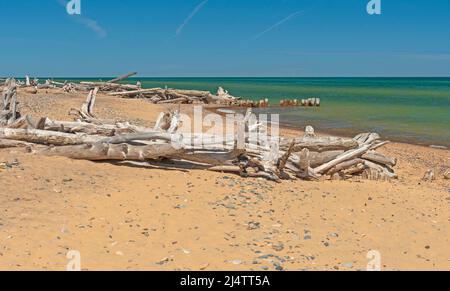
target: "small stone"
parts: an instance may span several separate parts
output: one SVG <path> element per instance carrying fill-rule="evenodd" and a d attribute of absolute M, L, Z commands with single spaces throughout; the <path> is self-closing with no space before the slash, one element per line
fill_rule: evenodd
<path fill-rule="evenodd" d="M 169 262 L 169 258 L 167 257 L 165 258 L 155 264 L 159 265 L 163 265 L 168 263 Z"/>
<path fill-rule="evenodd" d="M 63 226 L 62 230 L 61 228 L 61 233 L 66 234 L 70 233 L 69 232 L 69 230 L 67 226 Z"/>
<path fill-rule="evenodd" d="M 250 230 L 256 230 L 260 228 L 260 223 L 258 222 L 249 222 L 248 227 L 247 229 Z"/>
<path fill-rule="evenodd" d="M 436 180 L 435 170 L 431 169 L 427 171 L 424 176 L 422 180 L 427 182 L 431 182 Z"/>
<path fill-rule="evenodd" d="M 311 232 L 309 230 L 305 230 L 304 233 L 304 240 L 310 240 L 312 239 Z"/>
<path fill-rule="evenodd" d="M 202 272 L 203 271 L 206 270 L 209 266 L 211 264 L 207 263 L 203 265 L 199 268 Z"/>
<path fill-rule="evenodd" d="M 283 271 L 284 270 L 283 266 L 279 265 L 281 264 L 275 263 L 274 264 L 275 270 L 278 271 Z"/>
<path fill-rule="evenodd" d="M 276 244 L 275 243 L 272 247 L 275 251 L 280 252 L 284 250 L 284 244 L 280 243 Z"/>
<path fill-rule="evenodd" d="M 448 170 L 444 173 L 444 178 L 448 180 L 450 179 L 450 169 Z"/>
<path fill-rule="evenodd" d="M 242 261 L 240 260 L 234 260 L 230 262 L 234 265 L 241 265 L 242 263 Z"/>
<path fill-rule="evenodd" d="M 351 262 L 345 262 L 347 263 L 344 263 L 341 265 L 345 268 L 349 268 L 349 269 L 353 268 L 353 263 Z"/>

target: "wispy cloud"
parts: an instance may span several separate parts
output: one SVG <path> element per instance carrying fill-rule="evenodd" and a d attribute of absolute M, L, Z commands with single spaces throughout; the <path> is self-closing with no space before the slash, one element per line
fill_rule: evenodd
<path fill-rule="evenodd" d="M 104 38 L 107 37 L 107 33 L 105 29 L 101 26 L 98 23 L 98 22 L 92 19 L 80 16 L 75 16 L 74 18 L 76 22 L 77 22 L 83 25 L 87 28 L 91 30 L 97 34 L 100 38 Z"/>
<path fill-rule="evenodd" d="M 103 38 L 107 37 L 107 33 L 105 29 L 100 25 L 98 23 L 96 20 L 80 15 L 74 15 L 69 17 L 72 19 L 83 26 L 97 34 L 98 37 Z M 61 6 L 66 7 L 69 1 L 65 0 L 57 0 Z"/>
<path fill-rule="evenodd" d="M 209 0 L 204 0 L 194 8 L 194 9 L 190 14 L 178 28 L 176 31 L 176 36 L 180 35 L 183 30 L 190 22 L 201 9 L 207 4 Z"/>
<path fill-rule="evenodd" d="M 302 12 L 304 11 L 298 11 L 296 12 L 291 14 L 280 21 L 276 23 L 260 33 L 254 36 L 253 39 L 257 39 L 261 37 L 267 33 L 271 31 L 280 26 L 286 22 L 297 16 L 304 13 Z"/>

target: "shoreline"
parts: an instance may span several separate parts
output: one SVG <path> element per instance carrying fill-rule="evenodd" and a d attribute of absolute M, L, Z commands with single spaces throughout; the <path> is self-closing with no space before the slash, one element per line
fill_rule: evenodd
<path fill-rule="evenodd" d="M 450 150 L 450 148 L 446 146 L 438 145 L 427 145 L 419 143 L 416 143 L 412 141 L 406 141 L 390 140 L 389 139 L 390 143 L 399 144 L 409 145 L 432 149 L 446 151 Z M 337 131 L 329 130 L 322 130 L 319 128 L 315 128 L 317 134 L 321 136 L 332 136 L 344 138 L 354 138 L 358 133 L 353 135 L 349 133 L 347 134 L 337 133 Z M 204 109 L 211 111 L 220 115 L 224 116 L 227 114 L 219 110 L 231 110 L 235 112 L 242 111 L 246 108 L 230 106 L 210 107 L 204 106 Z M 287 123 L 280 122 L 279 126 L 281 131 L 296 133 L 300 133 L 300 134 L 304 133 L 304 128 Z"/>

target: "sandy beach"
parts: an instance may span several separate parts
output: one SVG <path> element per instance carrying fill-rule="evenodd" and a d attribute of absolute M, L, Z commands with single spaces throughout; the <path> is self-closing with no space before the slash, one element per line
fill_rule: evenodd
<path fill-rule="evenodd" d="M 450 151 L 393 142 L 380 151 L 400 160 L 395 169 L 400 179 L 389 182 L 359 180 L 307 182 L 303 181 L 287 181 L 280 184 L 258 179 L 244 179 L 234 175 L 199 171 L 171 171 L 132 166 L 71 160 L 66 158 L 37 156 L 26 153 L 23 149 L 0 149 L 0 270 L 65 270 L 68 263 L 67 253 L 72 250 L 80 251 L 82 270 L 288 270 L 366 270 L 368 262 L 367 253 L 374 250 L 381 254 L 382 270 L 450 270 L 450 183 L 442 175 L 450 166 Z M 55 90 L 40 90 L 36 96 L 19 88 L 19 98 L 23 113 L 61 120 L 71 120 L 68 113 L 71 108 L 78 108 L 85 99 L 85 94 L 62 94 Z M 167 108 L 138 99 L 128 99 L 99 95 L 95 114 L 104 119 L 125 119 L 138 125 L 153 126 L 158 115 Z M 438 180 L 431 182 L 422 181 L 425 171 L 435 169 Z M 282 135 L 301 136 L 302 132 L 292 129 L 283 129 Z M 191 106 L 182 106 L 182 113 L 191 113 Z"/>

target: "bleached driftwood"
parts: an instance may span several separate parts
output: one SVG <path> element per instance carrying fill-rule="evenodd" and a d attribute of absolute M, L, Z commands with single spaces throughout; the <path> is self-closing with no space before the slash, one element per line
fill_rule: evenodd
<path fill-rule="evenodd" d="M 122 84 L 103 82 L 80 82 L 80 84 L 90 89 L 91 90 L 97 87 L 98 87 L 100 91 L 115 91 L 119 90 L 123 91 L 138 90 L 141 88 L 137 85 L 126 84 Z"/>
<path fill-rule="evenodd" d="M 169 144 L 164 144 L 141 146 L 136 146 L 125 144 L 93 143 L 95 144 L 83 144 L 76 146 L 72 146 L 52 147 L 39 150 L 34 153 L 49 156 L 60 156 L 73 159 L 94 161 L 111 160 L 118 160 L 122 161 L 126 160 L 143 161 L 151 159 L 153 160 L 170 156 L 175 155 L 181 151 L 174 148 Z"/>
<path fill-rule="evenodd" d="M 0 128 L 0 139 L 13 140 L 26 142 L 31 143 L 47 145 L 63 146 L 64 145 L 78 145 L 88 143 L 95 143 L 101 140 L 98 136 L 94 136 L 82 134 L 72 134 L 50 131 L 43 130 L 25 129 L 20 129 Z"/>
<path fill-rule="evenodd" d="M 82 105 L 80 109 L 78 109 L 72 108 L 69 113 L 69 114 L 77 117 L 77 120 L 84 122 L 91 123 L 99 124 L 110 123 L 114 123 L 114 121 L 108 120 L 100 120 L 95 117 L 94 113 L 93 113 L 96 100 L 96 97 L 99 90 L 97 87 L 92 90 L 90 90 L 86 100 Z"/>
<path fill-rule="evenodd" d="M 27 74 L 25 77 L 25 86 L 29 87 L 30 85 L 31 87 L 31 83 L 30 78 Z"/>
<path fill-rule="evenodd" d="M 190 90 L 171 89 L 155 88 L 151 88 L 149 89 L 144 89 L 132 90 L 121 92 L 110 92 L 109 95 L 130 98 L 134 98 L 139 97 L 146 98 L 156 104 L 183 103 L 189 104 L 194 103 L 223 104 L 234 104 L 240 99 L 231 95 L 223 89 L 219 88 L 217 96 L 208 91 Z"/>
<path fill-rule="evenodd" d="M 299 139 L 295 139 L 295 143 L 294 152 L 299 152 L 306 148 L 311 151 L 320 153 L 330 151 L 346 150 L 345 151 L 358 148 L 358 142 L 353 139 L 336 137 L 314 137 L 312 138 L 308 137 L 304 137 Z M 282 142 L 281 147 L 282 149 L 286 149 L 291 141 L 287 140 Z"/>
<path fill-rule="evenodd" d="M 297 174 L 298 177 L 305 180 L 311 180 L 318 179 L 319 175 L 316 174 L 311 166 L 311 162 L 310 151 L 306 148 L 304 148 L 301 152 L 299 156 L 300 161 L 299 164 L 299 170 Z"/>
<path fill-rule="evenodd" d="M 114 83 L 122 81 L 131 77 L 137 75 L 137 72 L 133 72 L 122 76 L 120 76 L 107 82 L 108 83 Z"/>
<path fill-rule="evenodd" d="M 17 128 L 0 127 L 0 147 L 27 147 L 37 154 L 95 161 L 111 160 L 116 161 L 150 161 L 154 167 L 164 168 L 169 160 L 173 165 L 191 163 L 194 167 L 214 171 L 236 173 L 243 177 L 257 177 L 279 182 L 285 179 L 317 180 L 322 176 L 343 179 L 357 175 L 371 179 L 395 179 L 396 175 L 391 167 L 395 166 L 397 161 L 374 151 L 388 142 L 379 142 L 380 137 L 376 134 L 363 134 L 354 139 L 331 137 L 317 137 L 312 127 L 308 127 L 304 137 L 297 139 L 283 139 L 280 146 L 277 137 L 270 137 L 264 141 L 252 140 L 251 135 L 266 129 L 253 118 L 252 110 L 248 110 L 243 120 L 238 119 L 234 122 L 239 124 L 237 133 L 220 137 L 214 135 L 201 133 L 183 134 L 178 131 L 181 124 L 181 116 L 179 111 L 163 113 L 159 116 L 155 127 L 151 129 L 135 126 L 128 123 L 117 123 L 98 119 L 93 115 L 97 88 L 90 91 L 86 100 L 79 110 L 73 110 L 79 119 L 77 122 L 54 121 L 44 117 L 35 122 L 28 116 L 17 118 L 20 113 L 16 111 L 15 123 L 9 125 Z M 14 104 L 9 84 L 5 89 L 4 104 Z M 200 92 L 184 91 L 176 92 L 190 98 Z M 11 106 L 7 106 L 5 112 L 10 112 Z M 224 90 L 219 95 L 227 94 Z"/>
<path fill-rule="evenodd" d="M 336 159 L 322 165 L 314 169 L 314 173 L 317 174 L 322 174 L 326 172 L 332 168 L 342 163 L 355 158 L 359 157 L 365 153 L 370 149 L 372 145 L 365 145 L 357 149 L 349 151 L 337 157 Z"/>
<path fill-rule="evenodd" d="M 11 78 L 6 80 L 4 88 L 2 95 L 2 104 L 0 104 L 0 126 L 8 126 L 16 122 L 20 117 L 20 112 L 18 111 L 17 92 L 17 85 L 15 79 Z"/>
<path fill-rule="evenodd" d="M 128 127 L 124 125 L 116 125 L 102 124 L 98 125 L 93 123 L 83 122 L 54 121 L 47 118 L 45 120 L 45 124 L 43 129 L 50 131 L 56 131 L 68 133 L 83 133 L 91 135 L 98 135 L 113 136 L 117 134 L 131 133 L 136 131 L 132 127 Z"/>
<path fill-rule="evenodd" d="M 384 167 L 380 165 L 373 163 L 369 161 L 365 160 L 364 163 L 369 169 L 368 171 L 369 179 L 376 180 L 386 180 L 397 179 L 398 177 L 390 168 Z"/>
<path fill-rule="evenodd" d="M 310 166 L 314 168 L 324 164 L 333 160 L 344 153 L 344 150 L 339 150 L 337 151 L 327 151 L 319 153 L 320 152 L 310 152 L 309 154 L 310 162 Z"/>
<path fill-rule="evenodd" d="M 356 140 L 360 145 L 369 144 L 381 139 L 379 138 L 381 138 L 379 134 L 375 133 L 364 133 L 359 135 L 358 135 L 353 139 Z"/>
<path fill-rule="evenodd" d="M 389 157 L 375 151 L 369 151 L 362 156 L 363 159 L 380 164 L 393 167 L 397 165 L 397 159 Z"/>
<path fill-rule="evenodd" d="M 327 175 L 333 176 L 334 174 L 342 171 L 347 170 L 351 168 L 360 164 L 364 164 L 364 160 L 359 158 L 351 160 L 338 164 L 332 168 L 327 172 Z"/>
<path fill-rule="evenodd" d="M 25 142 L 23 142 L 15 140 L 10 140 L 0 139 L 0 149 L 10 148 L 23 147 L 32 146 L 33 144 Z"/>

